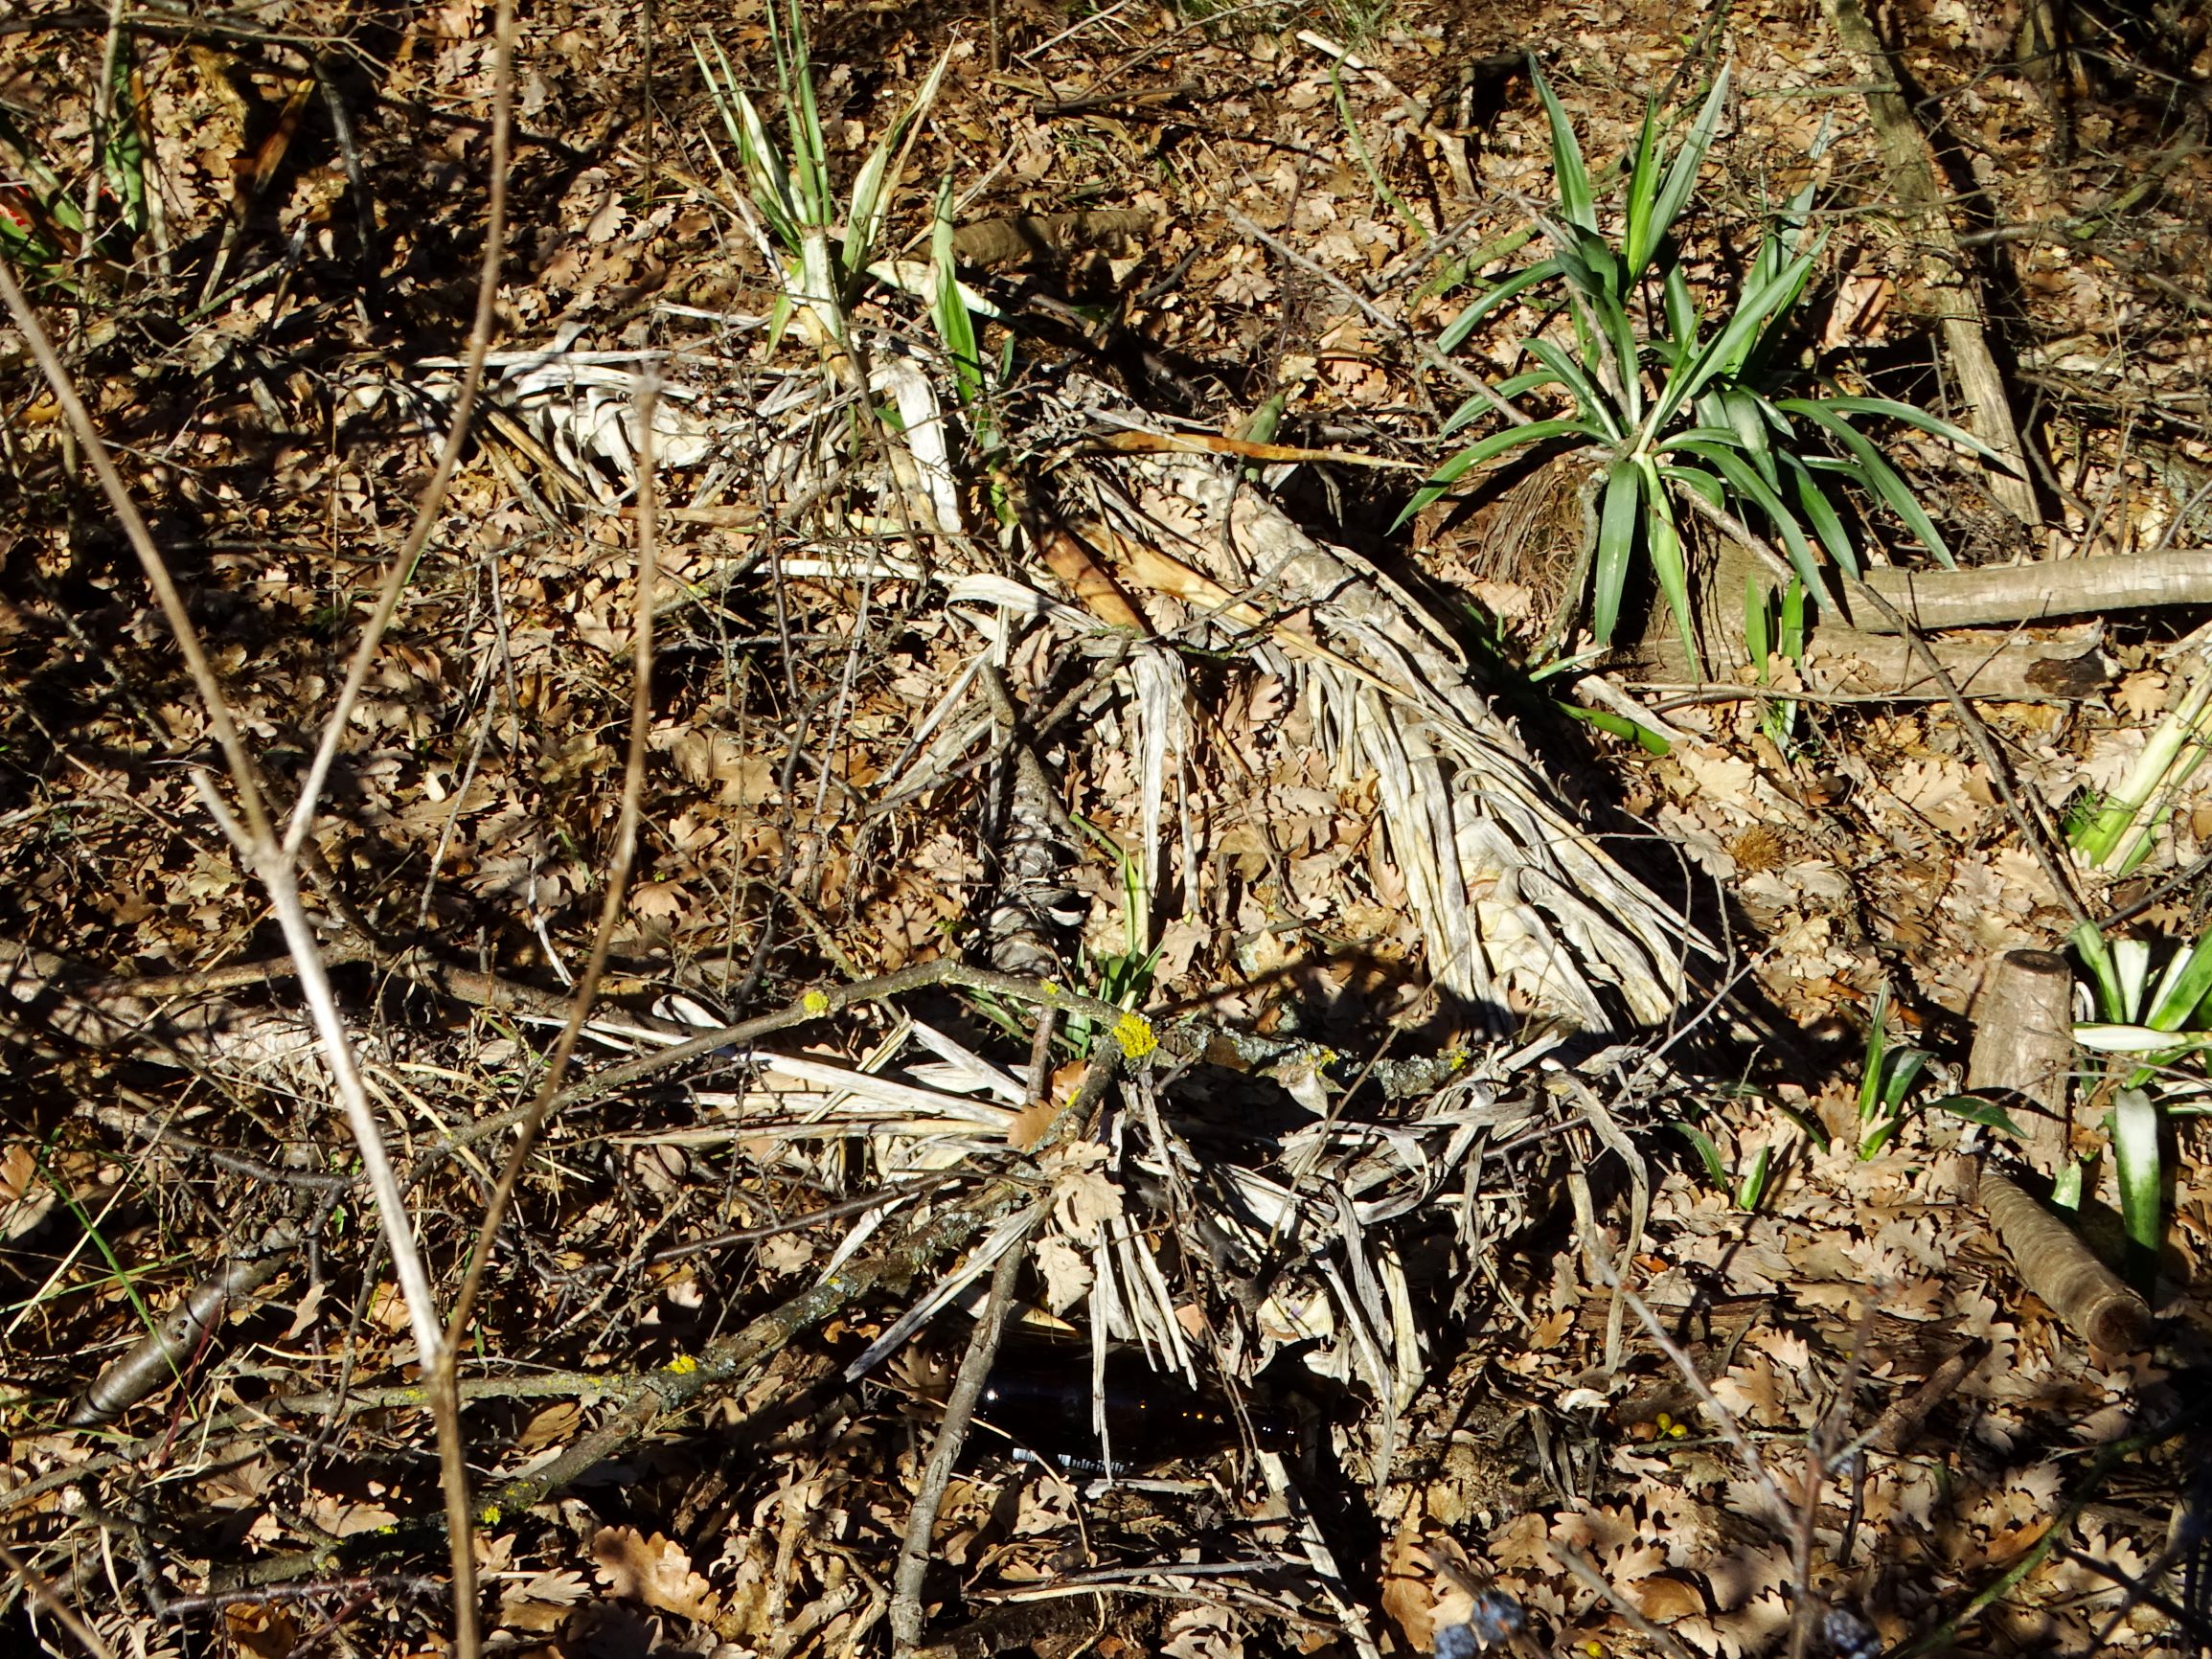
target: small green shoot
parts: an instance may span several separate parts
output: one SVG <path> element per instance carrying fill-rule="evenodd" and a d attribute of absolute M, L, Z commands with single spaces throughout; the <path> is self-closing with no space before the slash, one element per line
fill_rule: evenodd
<path fill-rule="evenodd" d="M 1863 1160 L 1876 1157 L 1904 1122 L 1905 1103 L 1930 1057 L 1927 1053 L 1910 1045 L 1894 1045 L 1888 1030 L 1889 995 L 1886 985 L 1877 994 L 1863 1057 L 1857 1114 L 1859 1128 L 1859 1156 Z"/>
<path fill-rule="evenodd" d="M 942 55 L 912 101 L 860 165 L 841 212 L 831 183 L 831 160 L 818 107 L 801 0 L 789 0 L 787 20 L 780 23 L 775 4 L 766 8 L 778 82 L 785 105 L 788 155 L 777 147 L 717 38 L 693 45 L 705 83 L 737 150 L 750 206 L 767 222 L 763 249 L 778 260 L 784 284 L 769 320 L 772 345 L 797 312 L 811 316 L 826 341 L 842 350 L 850 345 L 850 314 L 868 280 L 877 243 L 922 117 L 932 103 L 951 58 L 950 47 Z"/>
<path fill-rule="evenodd" d="M 1083 959 L 1092 996 L 1130 1011 L 1140 1009 L 1152 989 L 1159 950 L 1147 944 L 1152 906 L 1141 863 L 1108 834 L 1080 815 L 1071 814 L 1071 822 L 1115 860 L 1122 887 L 1125 949 L 1093 957 L 1086 950 Z M 1088 1053 L 1092 1023 L 1083 1016 L 1069 1016 L 1068 1034 L 1081 1053 Z"/>
<path fill-rule="evenodd" d="M 2212 665 L 2201 662 L 2180 702 L 2162 716 L 2119 787 L 2092 807 L 2068 833 L 2077 852 L 2091 867 L 2125 875 L 2150 853 L 2154 832 L 2169 818 L 2182 787 L 2212 747 Z"/>
<path fill-rule="evenodd" d="M 1714 1186 L 1728 1196 L 1737 1209 L 1747 1213 L 1756 1212 L 1765 1195 L 1771 1169 L 1772 1144 L 1763 1144 L 1740 1175 L 1732 1177 L 1715 1142 L 1700 1129 L 1688 1122 L 1676 1121 L 1670 1125 L 1693 1147 Z"/>
<path fill-rule="evenodd" d="M 1912 1105 L 1911 1097 L 1923 1079 L 1933 1057 L 1914 1045 L 1895 1043 L 1888 1030 L 1889 997 L 1886 985 L 1877 994 L 1864 1053 L 1857 1111 L 1859 1159 L 1867 1161 L 1879 1155 L 1896 1136 Z M 2001 1105 L 1973 1094 L 1951 1094 L 1927 1101 L 1921 1109 L 1940 1111 L 2018 1139 L 2023 1137 L 2019 1126 Z"/>
<path fill-rule="evenodd" d="M 99 205 L 108 216 L 88 228 L 82 203 L 36 139 L 0 108 L 0 254 L 32 278 L 75 292 L 81 286 L 75 268 L 88 255 L 120 262 L 148 225 L 145 148 L 131 91 L 131 49 L 127 33 L 115 35 L 110 100 L 105 131 L 98 140 Z"/>

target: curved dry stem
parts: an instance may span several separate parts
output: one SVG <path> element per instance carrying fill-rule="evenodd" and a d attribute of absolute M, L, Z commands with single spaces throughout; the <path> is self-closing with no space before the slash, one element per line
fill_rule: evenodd
<path fill-rule="evenodd" d="M 441 511 L 468 434 L 494 324 L 504 254 L 515 35 L 513 0 L 497 0 L 492 62 L 492 102 L 485 246 L 479 268 L 476 304 L 452 419 L 430 481 L 420 501 L 406 537 L 387 571 L 377 604 L 349 664 L 348 670 L 290 818 L 284 842 L 286 857 L 297 855 L 311 828 L 317 803 L 358 696 L 405 586 Z"/>

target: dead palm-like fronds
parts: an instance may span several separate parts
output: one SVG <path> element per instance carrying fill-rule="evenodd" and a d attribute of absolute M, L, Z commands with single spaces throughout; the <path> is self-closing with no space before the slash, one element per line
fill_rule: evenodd
<path fill-rule="evenodd" d="M 1514 1000 L 1588 1030 L 1662 1022 L 1683 1002 L 1689 963 L 1713 953 L 1697 932 L 1635 880 L 1569 810 L 1513 730 L 1477 689 L 1439 630 L 1339 551 L 1320 543 L 1229 466 L 1206 455 L 1154 455 L 1096 464 L 1084 478 L 1092 511 L 1107 539 L 1182 572 L 1181 594 L 1258 661 L 1304 687 L 1333 773 L 1375 775 L 1392 854 L 1402 870 L 1437 985 L 1454 996 L 1501 1014 Z M 1319 640 L 1270 625 L 1269 618 L 1311 613 Z M 1126 410 L 1102 409 L 1112 425 L 1131 423 Z"/>

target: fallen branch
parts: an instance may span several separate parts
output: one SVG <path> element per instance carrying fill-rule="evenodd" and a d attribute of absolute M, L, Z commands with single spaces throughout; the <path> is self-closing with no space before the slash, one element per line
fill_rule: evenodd
<path fill-rule="evenodd" d="M 1865 58 L 1873 80 L 1864 97 L 1881 146 L 1904 233 L 1927 253 L 1921 271 L 1925 305 L 1940 320 L 1945 342 L 1974 433 L 2006 462 L 2006 469 L 1991 468 L 1986 477 L 1992 495 L 2023 525 L 2039 524 L 2042 516 L 2030 485 L 2003 378 L 1986 343 L 1983 302 L 1958 243 L 1930 163 L 1927 139 L 1895 79 L 1889 56 L 1857 0 L 1829 0 L 1829 10 L 1844 47 Z"/>
<path fill-rule="evenodd" d="M 1986 1169 L 1979 1175 L 1979 1201 L 1992 1228 L 2012 1260 L 2023 1284 L 2045 1303 L 2069 1329 L 2108 1354 L 2139 1352 L 2148 1344 L 2152 1314 L 2140 1297 L 2107 1267 L 2079 1236 L 2000 1171 Z"/>
<path fill-rule="evenodd" d="M 989 1225 L 1037 1197 L 1036 1179 L 1026 1169 L 910 1227 L 871 1256 L 836 1270 L 723 1338 L 622 1388 L 610 1418 L 550 1462 L 491 1488 L 477 1500 L 474 1519 L 486 1529 L 543 1502 L 593 1467 L 650 1437 L 670 1417 L 703 1404 L 747 1381 L 759 1365 L 875 1291 L 903 1287 L 926 1269 L 964 1247 Z M 426 1544 L 423 1528 L 367 1536 L 339 1548 L 299 1552 L 252 1564 L 221 1590 L 284 1582 Z M 1122 1050 L 1110 1041 L 1101 1045 L 1076 1093 L 1056 1116 L 1033 1150 L 1033 1158 L 1048 1152 L 1086 1126 L 1121 1069 Z"/>
<path fill-rule="evenodd" d="M 2021 565 L 1949 570 L 1871 569 L 1863 580 L 1917 629 L 2032 623 L 2060 618 L 2161 606 L 2212 603 L 2212 558 L 2201 548 L 2161 553 L 2037 561 Z M 1858 595 L 1846 591 L 1839 608 L 1855 627 L 1870 633 L 1894 634 L 1901 630 L 1874 606 L 1862 611 L 1853 603 Z"/>

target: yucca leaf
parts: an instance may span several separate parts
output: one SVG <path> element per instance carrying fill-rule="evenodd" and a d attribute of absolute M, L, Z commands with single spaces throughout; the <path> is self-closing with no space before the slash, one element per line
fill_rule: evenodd
<path fill-rule="evenodd" d="M 1768 658 L 1773 654 L 1771 631 L 1769 594 L 1756 572 L 1745 573 L 1745 585 L 1744 616 L 1746 657 L 1758 670 L 1763 684 L 1767 678 Z"/>
<path fill-rule="evenodd" d="M 2024 1139 L 2024 1131 L 2000 1104 L 1970 1093 L 1938 1098 L 1927 1102 L 1926 1110 L 1940 1110 L 2013 1137 L 2017 1140 Z"/>
<path fill-rule="evenodd" d="M 1562 209 L 1571 223 L 1594 232 L 1597 228 L 1592 189 L 1579 142 L 1568 119 L 1532 54 L 1530 60 L 1532 77 L 1549 120 L 1554 171 Z"/>
<path fill-rule="evenodd" d="M 1658 142 L 1659 119 L 1655 102 L 1649 95 L 1630 171 L 1626 216 L 1626 242 L 1630 282 L 1640 279 L 1654 242 L 1650 231 L 1662 171 Z"/>
<path fill-rule="evenodd" d="M 1737 1208 L 1746 1213 L 1755 1212 L 1760 1205 L 1770 1168 L 1772 1145 L 1762 1145 L 1752 1161 L 1749 1169 L 1738 1184 L 1734 1195 Z"/>
<path fill-rule="evenodd" d="M 1603 428 L 1608 440 L 1618 442 L 1623 432 L 1610 399 L 1603 395 L 1572 358 L 1552 342 L 1539 339 L 1525 341 L 1526 349 L 1544 365 L 1550 376 L 1564 385 L 1575 399 L 1582 415 Z"/>
<path fill-rule="evenodd" d="M 1678 263 L 1671 263 L 1662 285 L 1663 307 L 1670 337 L 1664 356 L 1669 374 L 1676 373 L 1696 350 L 1703 315 L 1692 297 L 1686 279 Z"/>
<path fill-rule="evenodd" d="M 2123 1088 L 2118 1095 L 2109 1124 L 2120 1193 L 2122 1215 L 2129 1239 L 2155 1258 L 2161 1242 L 2162 1183 L 2161 1179 L 2158 1113 L 2148 1095 L 2139 1088 Z"/>
<path fill-rule="evenodd" d="M 1717 443 L 1733 446 L 1738 443 L 1737 435 L 1732 427 L 1717 424 L 1704 424 L 1681 429 L 1669 435 L 1652 447 L 1654 453 L 1668 453 L 1693 443 Z"/>
<path fill-rule="evenodd" d="M 1492 434 L 1455 454 L 1435 470 L 1429 481 L 1419 489 L 1392 524 L 1393 530 L 1401 527 L 1422 510 L 1443 496 L 1468 470 L 1522 445 L 1536 444 L 1568 434 L 1577 434 L 1596 442 L 1604 442 L 1604 432 L 1585 421 L 1565 419 L 1535 421 Z"/>
<path fill-rule="evenodd" d="M 1834 562 L 1854 580 L 1859 576 L 1859 562 L 1845 527 L 1812 472 L 1797 456 L 1786 448 L 1778 451 L 1778 462 L 1792 483 L 1799 511 Z"/>
<path fill-rule="evenodd" d="M 952 177 L 948 171 L 941 182 L 933 216 L 931 246 L 935 292 L 930 309 L 953 366 L 956 390 L 963 404 L 976 404 L 984 392 L 984 375 L 974 323 L 958 283 L 953 251 Z"/>
<path fill-rule="evenodd" d="M 2073 1027 L 2074 1039 L 2083 1047 L 2096 1053 L 2141 1056 L 2180 1053 L 2212 1047 L 2212 1033 L 2182 1033 L 2165 1032 L 2136 1023 L 2084 1022 Z"/>
<path fill-rule="evenodd" d="M 1772 489 L 1779 490 L 1780 481 L 1767 425 L 1760 407 L 1761 399 L 1743 388 L 1730 386 L 1721 393 L 1720 403 L 1743 451 Z"/>
<path fill-rule="evenodd" d="M 2003 456 L 1968 431 L 1914 406 L 1887 398 L 1855 396 L 1835 396 L 1815 400 L 1823 407 L 1844 414 L 1877 415 L 1894 419 L 1968 450 L 1985 460 L 2011 471 L 2011 465 Z"/>
<path fill-rule="evenodd" d="M 2151 998 L 2144 1023 L 2159 1031 L 2178 1031 L 2212 989 L 2212 932 L 2207 933 L 2178 953 L 2168 966 Z"/>
<path fill-rule="evenodd" d="M 1930 1058 L 1927 1053 L 1915 1047 L 1906 1047 L 1893 1052 L 1885 1068 L 1881 1093 L 1882 1105 L 1885 1115 L 1895 1117 L 1902 1115 L 1903 1105 Z"/>
<path fill-rule="evenodd" d="M 1672 375 L 1658 406 L 1662 422 L 1701 391 L 1709 380 L 1740 359 L 1741 353 L 1764 327 L 1773 307 L 1802 284 L 1813 263 L 1812 256 L 1803 256 L 1761 284 L 1748 287 L 1726 323 L 1679 374 Z"/>
<path fill-rule="evenodd" d="M 1546 260 L 1502 279 L 1461 311 L 1438 337 L 1438 349 L 1447 353 L 1458 349 L 1485 316 L 1528 289 L 1562 274 L 1557 260 Z"/>
<path fill-rule="evenodd" d="M 1544 385 L 1556 383 L 1559 378 L 1550 368 L 1539 366 L 1496 383 L 1493 389 L 1499 397 L 1510 399 Z M 1475 401 L 1484 407 L 1491 407 L 1489 400 L 1478 397 Z"/>
<path fill-rule="evenodd" d="M 2093 922 L 2083 921 L 2067 937 L 2089 972 L 2097 1009 L 2107 1021 L 2117 1022 L 2127 1020 L 2133 1011 L 2122 999 L 2118 975 L 2104 936 Z"/>
<path fill-rule="evenodd" d="M 1800 256 L 1789 269 L 1795 271 L 1795 279 L 1778 297 L 1753 339 L 1728 367 L 1728 373 L 1748 384 L 1756 384 L 1764 377 L 1767 364 L 1794 329 L 1793 314 L 1816 266 L 1821 246 Z"/>
<path fill-rule="evenodd" d="M 1955 561 L 1943 538 L 1904 480 L 1864 436 L 1825 402 L 1800 398 L 1776 399 L 1777 407 L 1811 420 L 1832 435 L 1851 454 L 1859 480 L 1881 498 L 1904 520 L 1916 538 L 1947 568 L 1955 568 Z"/>
<path fill-rule="evenodd" d="M 1858 1102 L 1858 1117 L 1862 1124 L 1874 1117 L 1879 1107 L 1881 1083 L 1888 1039 L 1887 1024 L 1889 998 L 1887 983 L 1878 986 L 1870 1018 L 1866 1042 L 1862 1057 L 1862 1075 Z"/>
<path fill-rule="evenodd" d="M 1592 635 L 1601 646 L 1610 644 L 1617 622 L 1641 513 L 1642 475 L 1634 462 L 1623 459 L 1610 465 L 1604 494 L 1593 571 Z"/>
<path fill-rule="evenodd" d="M 1688 203 L 1716 131 L 1729 81 L 1730 66 L 1723 65 L 1683 145 L 1676 154 L 1656 197 L 1642 245 L 1630 248 L 1630 265 L 1639 273 Z"/>
<path fill-rule="evenodd" d="M 1721 480 L 1700 468 L 1677 465 L 1661 466 L 1661 476 L 1671 484 L 1679 485 L 1694 491 L 1716 508 L 1726 509 L 1727 489 Z"/>
<path fill-rule="evenodd" d="M 1660 477 L 1655 458 L 1647 455 L 1637 458 L 1635 463 L 1644 473 L 1646 511 L 1644 518 L 1645 540 L 1658 583 L 1676 618 L 1694 678 L 1703 679 L 1704 670 L 1698 645 L 1689 591 L 1686 562 L 1670 503 Z"/>
<path fill-rule="evenodd" d="M 890 145 L 886 142 L 874 147 L 853 182 L 851 209 L 847 216 L 839 271 L 842 286 L 848 287 L 873 260 L 873 245 L 884 206 L 884 182 L 890 160 Z"/>
<path fill-rule="evenodd" d="M 1440 428 L 1440 436 L 1449 437 L 1478 417 L 1497 408 L 1493 398 L 1478 393 L 1471 396 L 1453 410 Z M 1515 376 L 1492 389 L 1497 398 L 1509 401 L 1526 392 L 1554 382 L 1556 377 L 1549 369 L 1539 368 Z"/>
<path fill-rule="evenodd" d="M 845 274 L 849 283 L 872 262 L 882 222 L 897 190 L 916 126 L 934 101 L 951 59 L 950 47 L 941 55 L 925 80 L 867 160 L 854 185 L 845 243 Z"/>

